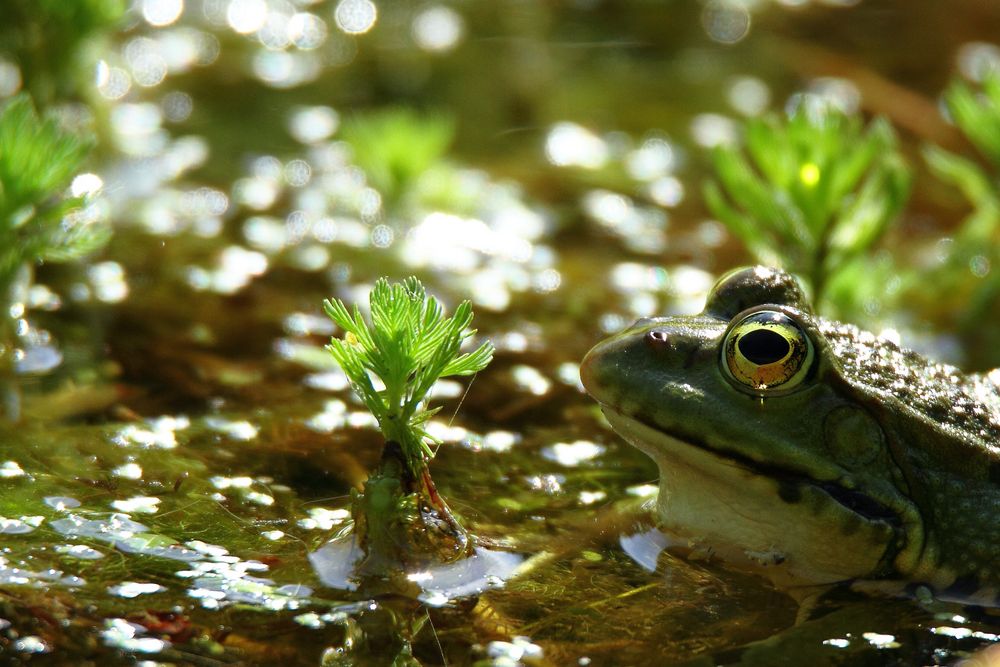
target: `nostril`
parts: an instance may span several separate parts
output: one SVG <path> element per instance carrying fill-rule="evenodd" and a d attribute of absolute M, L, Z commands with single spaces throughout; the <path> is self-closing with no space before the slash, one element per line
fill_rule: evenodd
<path fill-rule="evenodd" d="M 668 339 L 666 332 L 659 330 L 652 330 L 646 333 L 646 337 L 647 341 L 653 344 L 662 345 L 667 343 Z"/>

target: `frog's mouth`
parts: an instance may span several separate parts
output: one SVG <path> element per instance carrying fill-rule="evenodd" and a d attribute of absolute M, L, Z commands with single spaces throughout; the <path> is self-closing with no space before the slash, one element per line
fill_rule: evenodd
<path fill-rule="evenodd" d="M 618 420 L 627 419 L 637 422 L 646 428 L 664 435 L 671 441 L 685 447 L 697 448 L 721 460 L 748 470 L 758 475 L 774 480 L 783 491 L 778 491 L 786 496 L 792 495 L 791 488 L 803 485 L 808 485 L 821 491 L 848 510 L 866 520 L 872 522 L 882 522 L 900 530 L 903 526 L 903 519 L 898 513 L 879 501 L 864 493 L 844 486 L 833 480 L 826 481 L 815 479 L 803 473 L 795 472 L 778 466 L 760 462 L 733 451 L 723 450 L 710 446 L 701 439 L 665 433 L 650 420 L 641 416 L 629 417 L 605 407 L 604 413 L 614 412 Z M 648 447 L 635 445 L 648 453 Z M 667 447 L 670 451 L 676 447 Z"/>
<path fill-rule="evenodd" d="M 904 521 L 900 514 L 873 497 L 832 480 L 819 480 L 803 472 L 753 460 L 739 453 L 719 450 L 696 438 L 667 432 L 640 415 L 629 416 L 605 405 L 602 409 L 616 432 L 657 461 L 661 472 L 659 511 L 666 530 L 706 545 L 729 561 L 746 561 L 749 554 L 767 554 L 784 564 L 788 581 L 832 582 L 862 576 L 880 575 L 889 571 L 904 541 Z"/>

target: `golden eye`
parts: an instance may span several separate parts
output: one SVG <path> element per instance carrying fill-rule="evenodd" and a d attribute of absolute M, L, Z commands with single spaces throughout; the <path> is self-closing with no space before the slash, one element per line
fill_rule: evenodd
<path fill-rule="evenodd" d="M 737 385 L 759 394 L 784 392 L 800 384 L 808 374 L 814 355 L 812 343 L 800 326 L 791 318 L 783 312 L 771 310 L 760 310 L 735 321 L 725 336 L 722 348 L 722 365 L 725 372 Z"/>

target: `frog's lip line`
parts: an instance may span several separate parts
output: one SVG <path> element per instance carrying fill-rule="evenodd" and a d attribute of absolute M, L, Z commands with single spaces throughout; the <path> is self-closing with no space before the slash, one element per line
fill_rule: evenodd
<path fill-rule="evenodd" d="M 785 481 L 795 484 L 807 484 L 821 491 L 849 511 L 870 522 L 879 522 L 887 524 L 895 530 L 903 530 L 903 520 L 899 513 L 875 499 L 855 490 L 847 488 L 834 480 L 828 481 L 816 480 L 801 473 L 777 466 L 758 462 L 744 455 L 726 450 L 720 450 L 707 444 L 699 438 L 692 438 L 685 434 L 667 433 L 659 426 L 641 414 L 630 415 L 608 405 L 601 405 L 603 410 L 612 412 L 618 417 L 636 422 L 655 431 L 669 435 L 672 440 L 710 453 L 717 458 L 728 461 L 755 474 L 781 481 Z"/>

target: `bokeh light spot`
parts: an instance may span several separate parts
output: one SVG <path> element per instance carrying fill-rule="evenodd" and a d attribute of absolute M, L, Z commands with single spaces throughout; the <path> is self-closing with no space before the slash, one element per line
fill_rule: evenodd
<path fill-rule="evenodd" d="M 0 58 L 0 97 L 8 97 L 14 95 L 19 91 L 22 85 L 22 77 L 20 69 L 14 62 Z"/>
<path fill-rule="evenodd" d="M 143 0 L 141 12 L 143 17 L 146 22 L 155 27 L 164 27 L 176 22 L 183 12 L 184 6 L 183 0 Z"/>
<path fill-rule="evenodd" d="M 231 0 L 227 8 L 226 17 L 227 22 L 234 31 L 243 34 L 247 34 L 255 32 L 264 26 L 268 15 L 268 8 L 265 0 Z"/>
<path fill-rule="evenodd" d="M 375 24 L 377 17 L 377 7 L 369 0 L 340 0 L 335 9 L 334 17 L 338 27 L 344 32 L 350 34 L 360 34 L 368 32 Z"/>
<path fill-rule="evenodd" d="M 419 47 L 427 51 L 438 52 L 448 51 L 455 47 L 462 37 L 464 30 L 464 24 L 460 15 L 450 8 L 443 6 L 432 6 L 420 12 L 413 20 L 412 33 L 415 41 Z"/>
<path fill-rule="evenodd" d="M 749 11 L 743 3 L 732 0 L 712 0 L 705 5 L 702 14 L 702 23 L 709 37 L 714 41 L 725 44 L 734 44 L 742 40 L 749 33 L 751 22 Z"/>

